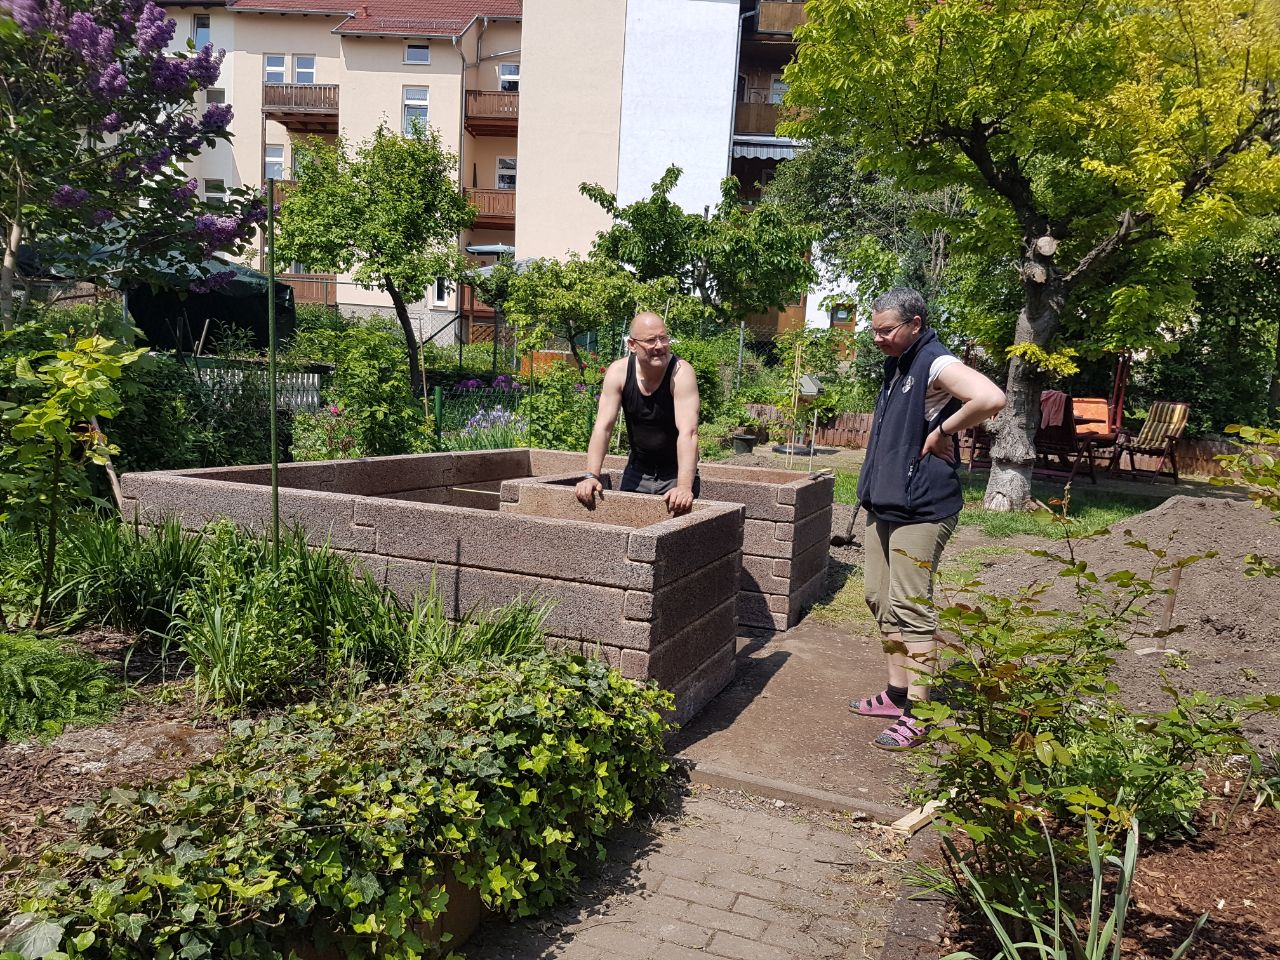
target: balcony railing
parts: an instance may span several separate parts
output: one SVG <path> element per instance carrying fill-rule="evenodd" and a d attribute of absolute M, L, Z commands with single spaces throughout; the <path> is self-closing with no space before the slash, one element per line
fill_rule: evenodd
<path fill-rule="evenodd" d="M 519 116 L 519 92 L 511 92 L 468 90 L 466 94 L 466 115 L 468 120 L 496 120 L 517 121 Z"/>
<path fill-rule="evenodd" d="M 337 114 L 339 107 L 339 85 L 333 84 L 263 83 L 263 112 Z"/>
<path fill-rule="evenodd" d="M 467 188 L 466 197 L 478 211 L 473 226 L 480 227 L 514 228 L 516 191 L 495 189 Z"/>
<path fill-rule="evenodd" d="M 277 275 L 277 279 L 290 285 L 293 289 L 295 302 L 333 306 L 337 305 L 337 289 L 336 276 L 332 274 L 298 274 L 284 273 Z"/>
<path fill-rule="evenodd" d="M 740 102 L 736 105 L 735 124 L 735 133 L 765 135 L 771 136 L 775 134 L 779 116 L 779 105 L 765 102 Z"/>
<path fill-rule="evenodd" d="M 791 35 L 795 27 L 806 22 L 805 6 L 801 0 L 762 0 L 759 4 L 757 33 Z"/>

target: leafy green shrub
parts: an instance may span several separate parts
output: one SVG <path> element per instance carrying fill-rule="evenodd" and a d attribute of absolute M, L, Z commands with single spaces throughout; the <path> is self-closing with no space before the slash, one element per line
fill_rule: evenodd
<path fill-rule="evenodd" d="M 383 317 L 364 320 L 324 320 L 298 329 L 288 355 L 292 363 L 315 362 L 332 363 L 336 368 L 326 395 L 327 402 L 340 408 L 355 434 L 360 455 L 377 456 L 430 451 L 434 440 L 425 412 L 423 400 L 410 390 L 403 334 Z"/>
<path fill-rule="evenodd" d="M 952 636 L 937 683 L 942 698 L 915 708 L 928 725 L 929 750 L 919 753 L 920 799 L 940 799 L 944 828 L 967 841 L 961 859 L 988 900 L 1025 909 L 1045 908 L 1054 901 L 1052 863 L 1077 864 L 1087 851 L 1082 836 L 1069 825 L 1086 815 L 1096 823 L 1104 851 L 1138 818 L 1156 834 L 1187 830 L 1204 795 L 1202 763 L 1209 757 L 1251 752 L 1236 718 L 1242 704 L 1198 694 L 1186 698 L 1167 688 L 1175 706 L 1164 713 L 1129 713 L 1108 675 L 1117 654 L 1133 636 L 1159 636 L 1145 627 L 1144 605 L 1163 591 L 1154 584 L 1170 571 L 1200 558 L 1174 559 L 1135 540 L 1131 546 L 1150 551 L 1152 565 L 1146 577 L 1125 571 L 1108 575 L 1106 585 L 1075 555 L 1069 538 L 1063 555 L 1031 551 L 1061 562 L 1064 576 L 1075 580 L 1076 605 L 1070 610 L 1050 610 L 1039 600 L 1043 585 L 1006 597 L 977 593 L 973 584 L 962 601 L 942 611 L 940 628 Z M 974 897 L 974 890 L 955 876 L 939 884 L 954 896 Z"/>
<path fill-rule="evenodd" d="M 1280 522 L 1280 429 L 1251 427 L 1232 424 L 1226 428 L 1227 433 L 1238 435 L 1241 439 L 1239 453 L 1215 457 L 1228 472 L 1229 476 L 1210 478 L 1213 485 L 1238 485 L 1246 490 L 1250 499 L 1257 505 L 1273 512 L 1275 522 Z M 1280 576 L 1280 558 L 1270 558 L 1250 553 L 1245 557 L 1248 576 Z"/>
<path fill-rule="evenodd" d="M 672 345 L 673 352 L 690 363 L 693 368 L 698 384 L 702 421 L 707 422 L 714 420 L 725 412 L 724 408 L 732 396 L 737 375 L 738 335 L 736 331 L 727 331 L 711 337 L 682 336 Z M 744 351 L 744 367 L 750 368 L 759 365 L 753 354 Z"/>
<path fill-rule="evenodd" d="M 355 458 L 362 455 L 354 423 L 337 404 L 332 404 L 315 413 L 298 412 L 294 415 L 291 457 L 296 462 Z"/>
<path fill-rule="evenodd" d="M 524 398 L 521 411 L 527 419 L 528 446 L 540 448 L 585 451 L 590 438 L 596 412 L 599 376 L 590 369 L 580 371 L 570 363 L 558 362 L 551 366 Z"/>
<path fill-rule="evenodd" d="M 625 679 L 597 661 L 542 652 L 513 666 L 467 664 L 433 674 L 424 682 L 340 705 L 307 705 L 257 723 L 239 722 L 222 753 L 160 791 L 116 791 L 100 805 L 81 811 L 81 834 L 53 866 L 60 876 L 23 904 L 23 921 L 75 957 L 124 959 L 162 956 L 275 958 L 301 945 L 353 958 L 439 956 L 445 951 L 428 927 L 447 907 L 446 876 L 476 890 L 489 907 L 514 915 L 531 915 L 572 891 L 581 860 L 603 857 L 606 832 L 658 797 L 667 767 L 660 710 L 671 706 L 670 695 Z"/>
<path fill-rule="evenodd" d="M 61 641 L 32 635 L 0 633 L 0 741 L 30 736 L 54 737 L 70 724 L 95 722 L 110 714 L 119 702 L 116 685 L 96 661 L 67 649 Z"/>

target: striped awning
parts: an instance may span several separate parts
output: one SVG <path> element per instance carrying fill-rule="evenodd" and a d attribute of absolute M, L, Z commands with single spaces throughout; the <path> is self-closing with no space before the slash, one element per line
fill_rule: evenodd
<path fill-rule="evenodd" d="M 783 160 L 792 158 L 799 152 L 800 146 L 797 142 L 789 139 L 773 137 L 735 137 L 732 145 L 731 156 L 737 158 Z"/>

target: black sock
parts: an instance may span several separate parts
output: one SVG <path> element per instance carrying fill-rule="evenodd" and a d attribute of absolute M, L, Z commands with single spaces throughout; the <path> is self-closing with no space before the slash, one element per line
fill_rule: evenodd
<path fill-rule="evenodd" d="M 888 685 L 886 689 L 886 694 L 889 701 L 899 708 L 906 708 L 908 704 L 908 689 L 905 687 L 899 687 L 892 685 Z"/>
<path fill-rule="evenodd" d="M 906 718 L 914 718 L 913 713 L 913 707 L 917 701 L 909 700 L 904 706 L 902 716 Z"/>

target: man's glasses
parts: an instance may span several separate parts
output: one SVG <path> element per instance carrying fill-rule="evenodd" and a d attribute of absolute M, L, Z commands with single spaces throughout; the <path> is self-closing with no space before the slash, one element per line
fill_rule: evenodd
<path fill-rule="evenodd" d="M 902 321 L 889 327 L 879 328 L 872 327 L 871 331 L 875 339 L 886 339 L 892 335 L 897 329 L 913 321 L 915 317 Z"/>
<path fill-rule="evenodd" d="M 668 345 L 672 342 L 672 338 L 668 335 L 661 335 L 643 339 L 631 337 L 632 342 L 643 346 L 649 350 L 658 346 L 664 346 Z"/>

